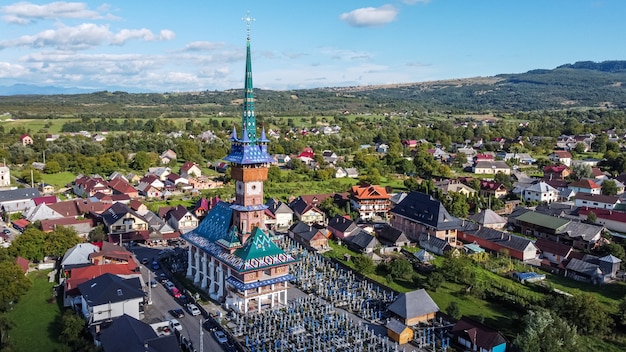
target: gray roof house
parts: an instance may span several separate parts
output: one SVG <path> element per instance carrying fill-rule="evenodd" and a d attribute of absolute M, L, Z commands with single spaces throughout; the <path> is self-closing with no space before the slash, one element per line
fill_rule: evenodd
<path fill-rule="evenodd" d="M 93 264 L 89 258 L 89 254 L 100 251 L 98 247 L 90 243 L 80 243 L 69 249 L 65 253 L 62 259 L 61 264 L 61 268 L 64 270 L 90 265 Z"/>
<path fill-rule="evenodd" d="M 376 238 L 376 237 L 363 230 L 352 236 L 348 237 L 347 245 L 352 249 L 359 252 L 367 253 L 371 253 L 380 243 Z"/>
<path fill-rule="evenodd" d="M 180 347 L 176 335 L 159 336 L 150 325 L 128 315 L 125 314 L 114 320 L 112 324 L 101 332 L 100 337 L 101 347 L 104 352 L 116 352 L 120 351 L 133 352 L 163 352 L 180 351 Z"/>
<path fill-rule="evenodd" d="M 107 273 L 78 285 L 78 288 L 81 294 L 81 300 L 82 314 L 87 320 L 89 325 L 96 324 L 127 314 L 136 319 L 139 319 L 139 308 L 140 302 L 143 302 L 144 294 L 141 281 L 139 277 L 135 277 L 126 279 L 119 276 Z"/>
<path fill-rule="evenodd" d="M 462 225 L 462 221 L 459 219 L 450 215 L 441 202 L 427 194 L 413 191 L 408 194 L 402 201 L 390 210 L 390 222 L 391 226 L 404 232 L 411 241 L 418 241 L 421 233 L 427 233 L 451 243 L 456 242 L 456 232 Z"/>
<path fill-rule="evenodd" d="M 21 212 L 33 205 L 32 199 L 41 196 L 41 194 L 37 188 L 19 188 L 14 190 L 6 190 L 0 191 L 0 206 L 1 210 L 7 213 L 12 213 Z"/>
<path fill-rule="evenodd" d="M 400 294 L 388 308 L 389 311 L 399 318 L 402 323 L 408 326 L 413 326 L 419 323 L 432 320 L 440 309 L 424 289 L 423 289 Z"/>
<path fill-rule="evenodd" d="M 388 225 L 384 225 L 381 229 L 376 230 L 377 236 L 379 241 L 383 244 L 389 246 L 394 246 L 399 247 L 404 246 L 409 244 L 410 242 L 406 235 L 400 230 L 394 228 Z"/>

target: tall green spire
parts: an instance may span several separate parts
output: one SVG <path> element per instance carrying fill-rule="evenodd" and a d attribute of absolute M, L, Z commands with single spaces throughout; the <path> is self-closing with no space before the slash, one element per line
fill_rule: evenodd
<path fill-rule="evenodd" d="M 251 22 L 255 20 L 249 16 L 249 12 L 243 20 L 247 23 L 247 43 L 246 58 L 245 79 L 244 96 L 242 122 L 242 133 L 247 134 L 247 136 L 242 136 L 242 139 L 248 139 L 251 145 L 255 145 L 257 140 L 256 131 L 256 118 L 254 104 L 254 97 L 252 75 L 251 55 L 250 44 L 250 28 Z"/>

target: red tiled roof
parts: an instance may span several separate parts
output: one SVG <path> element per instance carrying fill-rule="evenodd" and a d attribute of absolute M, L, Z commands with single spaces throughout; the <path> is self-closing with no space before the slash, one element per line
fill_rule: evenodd
<path fill-rule="evenodd" d="M 352 186 L 351 191 L 352 196 L 357 199 L 361 200 L 368 199 L 390 199 L 390 197 L 387 193 L 385 188 L 381 186 L 376 185 L 372 185 L 362 186 L 356 185 L 358 186 Z"/>
<path fill-rule="evenodd" d="M 45 232 L 49 232 L 54 230 L 58 226 L 68 226 L 78 224 L 90 223 L 93 227 L 93 221 L 89 219 L 77 219 L 70 217 L 65 217 L 65 218 L 41 220 L 41 230 Z"/>
<path fill-rule="evenodd" d="M 544 166 L 543 171 L 546 172 L 552 173 L 556 173 L 560 174 L 561 173 L 568 168 L 567 167 L 566 165 L 546 165 L 548 166 Z"/>
<path fill-rule="evenodd" d="M 580 179 L 582 180 L 572 182 L 570 185 L 572 187 L 584 188 L 589 189 L 598 189 L 602 187 L 593 181 L 588 179 Z"/>
<path fill-rule="evenodd" d="M 58 200 L 57 197 L 52 195 L 53 196 L 45 196 L 33 198 L 33 201 L 36 206 L 42 204 L 52 204 L 57 203 Z"/>
<path fill-rule="evenodd" d="M 588 216 L 589 213 L 592 212 L 597 216 L 595 217 L 618 222 L 626 223 L 626 213 L 617 211 L 597 208 L 598 209 L 584 207 L 578 209 L 578 215 L 583 215 Z"/>
<path fill-rule="evenodd" d="M 115 191 L 115 192 L 123 194 L 128 194 L 137 193 L 137 190 L 129 183 L 122 178 L 121 177 L 117 177 L 110 181 L 109 182 L 109 187 Z"/>
<path fill-rule="evenodd" d="M 30 222 L 25 219 L 19 219 L 14 221 L 11 223 L 20 228 L 24 228 L 30 224 Z"/>
<path fill-rule="evenodd" d="M 567 158 L 572 158 L 572 156 L 568 151 L 560 150 L 555 150 L 553 153 L 557 156 L 562 159 Z"/>
<path fill-rule="evenodd" d="M 30 263 L 29 260 L 20 256 L 19 255 L 16 259 L 16 262 L 20 268 L 24 271 L 22 272 L 26 273 L 28 272 L 29 264 Z"/>

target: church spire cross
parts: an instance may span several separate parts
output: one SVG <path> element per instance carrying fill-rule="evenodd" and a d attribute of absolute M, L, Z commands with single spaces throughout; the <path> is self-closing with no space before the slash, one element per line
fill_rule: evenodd
<path fill-rule="evenodd" d="M 251 22 L 255 21 L 255 19 L 250 16 L 250 11 L 248 11 L 245 17 L 242 18 L 243 21 L 246 22 L 247 30 L 247 38 L 250 39 L 251 26 Z"/>

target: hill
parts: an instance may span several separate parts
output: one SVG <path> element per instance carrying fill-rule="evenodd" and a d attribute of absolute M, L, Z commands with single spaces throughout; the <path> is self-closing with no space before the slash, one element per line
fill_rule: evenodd
<path fill-rule="evenodd" d="M 597 63 L 587 61 L 563 65 L 551 70 L 532 70 L 525 73 L 406 84 L 329 88 L 285 91 L 255 90 L 260 114 L 279 116 L 334 115 L 347 111 L 351 113 L 375 113 L 412 111 L 459 112 L 503 112 L 549 110 L 580 107 L 626 108 L 626 61 L 609 61 Z M 148 93 L 134 94 L 123 92 L 99 92 L 72 95 L 0 96 L 0 113 L 8 112 L 17 117 L 37 117 L 54 115 L 77 116 L 128 116 L 139 117 L 216 115 L 239 116 L 242 90 L 180 93 Z"/>

